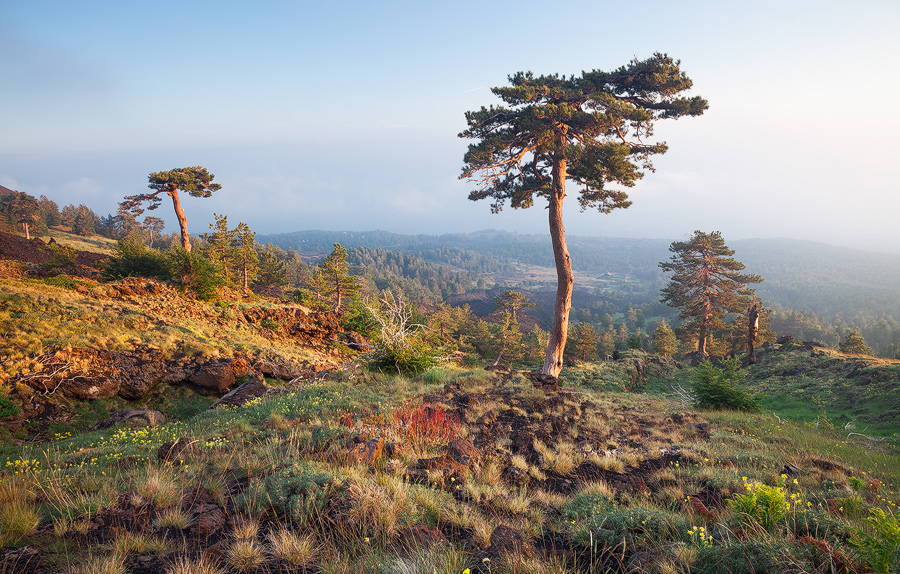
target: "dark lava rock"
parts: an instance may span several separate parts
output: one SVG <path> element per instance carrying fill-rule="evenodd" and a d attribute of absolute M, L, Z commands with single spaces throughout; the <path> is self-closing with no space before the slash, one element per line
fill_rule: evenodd
<path fill-rule="evenodd" d="M 444 546 L 448 546 L 449 542 L 443 533 L 437 528 L 433 526 L 419 525 L 405 528 L 398 532 L 396 545 L 401 554 L 408 556 L 437 547 Z"/>
<path fill-rule="evenodd" d="M 225 407 L 234 407 L 242 405 L 257 397 L 264 396 L 270 390 L 259 377 L 252 377 L 247 381 L 222 397 L 211 406 L 210 409 Z"/>
<path fill-rule="evenodd" d="M 193 518 L 190 529 L 193 535 L 199 538 L 207 538 L 222 533 L 227 521 L 227 517 L 224 511 L 218 506 L 214 504 L 200 504 L 194 509 Z"/>
<path fill-rule="evenodd" d="M 181 438 L 173 442 L 167 442 L 161 445 L 157 452 L 157 458 L 161 461 L 169 463 L 180 463 L 186 455 L 195 454 L 198 450 L 193 440 L 186 438 Z"/>
<path fill-rule="evenodd" d="M 118 372 L 120 385 L 118 393 L 122 398 L 133 400 L 142 398 L 157 384 L 164 378 L 167 372 L 167 366 L 161 357 L 161 352 L 156 351 L 155 356 L 149 356 L 136 353 L 122 353 L 114 359 L 114 364 Z"/>
<path fill-rule="evenodd" d="M 355 463 L 362 463 L 372 465 L 378 460 L 385 448 L 385 440 L 381 437 L 371 438 L 368 442 L 358 444 L 353 447 L 348 454 L 348 461 Z"/>
<path fill-rule="evenodd" d="M 143 409 L 121 409 L 103 421 L 99 422 L 92 426 L 92 430 L 103 429 L 109 428 L 117 424 L 126 424 L 133 427 L 152 427 L 163 423 L 167 420 L 164 415 L 158 411 Z"/>
<path fill-rule="evenodd" d="M 533 555 L 534 551 L 530 544 L 525 540 L 520 532 L 510 527 L 503 525 L 499 525 L 492 532 L 490 538 L 490 545 L 487 551 L 489 554 L 498 555 L 509 553 L 516 553 L 520 554 Z"/>
<path fill-rule="evenodd" d="M 198 386 L 216 393 L 223 393 L 235 385 L 238 378 L 246 375 L 249 370 L 248 362 L 242 358 L 229 359 L 207 363 L 195 374 L 190 378 L 190 382 Z"/>
<path fill-rule="evenodd" d="M 0 572 L 6 573 L 27 574 L 36 574 L 41 572 L 41 556 L 38 550 L 27 546 L 20 548 L 0 551 Z"/>

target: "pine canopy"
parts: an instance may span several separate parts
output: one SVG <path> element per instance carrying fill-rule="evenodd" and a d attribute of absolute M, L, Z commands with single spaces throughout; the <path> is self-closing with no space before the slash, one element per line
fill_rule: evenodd
<path fill-rule="evenodd" d="M 704 355 L 706 339 L 710 333 L 725 328 L 721 318 L 728 313 L 741 312 L 752 294 L 748 285 L 763 281 L 760 275 L 739 273 L 746 267 L 733 258 L 734 252 L 726 246 L 720 232 L 705 233 L 697 230 L 688 241 L 671 243 L 669 250 L 673 253 L 671 261 L 658 264 L 664 271 L 673 273 L 669 283 L 662 291 L 662 302 L 681 309 L 679 316 L 683 322 L 678 330 L 684 335 L 696 337 L 698 341 L 698 351 Z"/>

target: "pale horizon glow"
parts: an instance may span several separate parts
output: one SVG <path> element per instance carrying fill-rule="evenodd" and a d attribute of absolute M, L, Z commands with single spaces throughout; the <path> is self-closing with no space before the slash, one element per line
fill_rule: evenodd
<path fill-rule="evenodd" d="M 900 187 L 894 173 L 900 110 L 882 101 L 899 90 L 900 4 L 867 0 L 857 4 L 764 1 L 753 5 L 651 2 L 614 5 L 563 0 L 552 7 L 537 2 L 373 3 L 348 1 L 325 4 L 290 0 L 145 4 L 90 0 L 78 3 L 39 0 L 5 5 L 0 48 L 0 134 L 0 185 L 53 199 L 60 205 L 85 203 L 100 215 L 114 213 L 123 196 L 145 191 L 149 172 L 193 165 L 205 166 L 223 187 L 211 199 L 184 199 L 191 233 L 204 233 L 216 212 L 247 223 L 259 235 L 308 229 L 365 230 L 436 234 L 493 228 L 526 233 L 548 233 L 544 206 L 490 215 L 489 201 L 469 202 L 470 184 L 458 179 L 467 142 L 459 139 L 466 111 L 500 102 L 488 90 L 516 72 L 575 74 L 587 69 L 613 69 L 661 50 L 677 59 L 711 107 L 704 116 L 657 124 L 657 137 L 668 142 L 669 152 L 655 160 L 656 169 L 629 191 L 634 206 L 608 215 L 578 212 L 574 188 L 569 193 L 565 220 L 568 234 L 678 239 L 697 229 L 721 231 L 726 240 L 784 236 L 874 251 L 900 252 Z M 165 218 L 168 233 L 177 228 L 170 204 L 149 214 Z"/>

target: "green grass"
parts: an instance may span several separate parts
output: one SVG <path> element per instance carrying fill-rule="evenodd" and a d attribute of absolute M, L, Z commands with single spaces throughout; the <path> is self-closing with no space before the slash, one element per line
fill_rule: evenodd
<path fill-rule="evenodd" d="M 511 456 L 516 434 L 501 425 L 549 399 L 520 373 L 499 378 L 483 370 L 441 366 L 416 376 L 400 377 L 360 370 L 343 372 L 229 409 L 205 410 L 211 399 L 162 385 L 141 404 L 160 406 L 170 421 L 150 429 L 121 428 L 79 433 L 59 427 L 52 443 L 0 444 L 0 481 L 27 495 L 0 495 L 0 518 L 15 525 L 15 544 L 39 547 L 50 570 L 76 564 L 88 569 L 142 549 L 159 557 L 196 556 L 203 549 L 195 539 L 172 534 L 191 522 L 182 507 L 191 488 L 201 488 L 228 517 L 230 526 L 252 518 L 265 526 L 240 545 L 229 537 L 222 551 L 234 568 L 261 552 L 268 570 L 277 571 L 276 554 L 322 571 L 404 572 L 424 568 L 457 573 L 489 570 L 474 548 L 485 548 L 495 527 L 505 524 L 531 539 L 568 539 L 576 546 L 568 559 L 541 555 L 493 558 L 489 572 L 575 572 L 574 553 L 614 569 L 639 552 L 648 552 L 657 571 L 714 571 L 709 563 L 739 571 L 748 557 L 770 564 L 792 563 L 810 572 L 825 563 L 821 545 L 799 543 L 807 535 L 848 556 L 859 556 L 848 540 L 869 528 L 870 510 L 900 513 L 900 447 L 890 423 L 854 419 L 860 431 L 881 432 L 881 443 L 851 435 L 839 418 L 863 407 L 873 421 L 892 412 L 893 398 L 878 399 L 879 393 L 895 392 L 897 364 L 776 349 L 762 353 L 763 363 L 750 369 L 747 387 L 761 395 L 761 413 L 698 410 L 674 400 L 673 386 L 689 389 L 692 371 L 636 351 L 623 361 L 581 365 L 565 369 L 557 411 L 544 422 L 533 416 L 529 424 L 557 429 L 534 446 L 543 458 L 537 462 Z M 446 402 L 445 387 L 469 394 L 464 418 L 453 432 L 476 439 L 478 418 L 491 411 L 502 414 L 498 434 L 484 450 L 486 459 L 451 481 L 407 482 L 405 472 L 420 460 L 442 456 L 443 443 L 409 438 L 395 413 L 406 405 L 420 406 L 424 394 L 450 413 L 458 404 Z M 689 497 L 709 488 L 730 500 L 755 483 L 783 493 L 790 509 L 761 527 L 726 504 L 703 516 L 695 509 Z M 147 521 L 91 554 L 79 543 L 111 509 L 130 505 L 145 509 Z M 41 301 L 35 296 L 52 287 L 41 284 L 3 295 L 7 322 L 21 309 L 51 314 L 70 304 L 73 321 L 86 309 L 65 299 L 68 290 L 53 292 L 60 302 Z M 434 525 L 451 538 L 449 547 L 409 554 L 399 552 L 394 543 L 401 527 Z M 532 477 L 564 478 L 589 461 L 605 473 L 557 492 L 538 479 L 526 485 L 510 471 L 515 467 Z M 363 441 L 379 436 L 396 445 L 396 452 L 358 463 L 347 455 L 354 436 Z M 194 450 L 179 464 L 162 464 L 155 455 L 162 443 L 188 438 Z M 82 403 L 80 421 L 97 420 L 126 402 L 116 399 Z M 184 338 L 207 336 L 200 318 L 176 325 Z M 147 311 L 132 307 L 114 320 L 138 324 Z M 666 467 L 647 466 L 664 451 L 679 453 Z M 197 314 L 226 312 L 231 306 L 198 304 Z M 798 476 L 781 477 L 786 464 L 801 469 Z M 595 445 L 590 454 L 579 450 L 583 440 Z M 709 424 L 708 440 L 694 428 Z M 633 361 L 644 362 L 642 379 Z M 98 315 L 111 310 L 96 302 Z M 226 558 L 215 565 L 226 572 Z"/>

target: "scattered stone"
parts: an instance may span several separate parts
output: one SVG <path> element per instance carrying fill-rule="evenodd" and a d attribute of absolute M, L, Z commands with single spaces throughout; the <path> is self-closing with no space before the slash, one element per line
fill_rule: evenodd
<path fill-rule="evenodd" d="M 403 556 L 409 556 L 438 547 L 448 546 L 449 542 L 442 532 L 434 526 L 418 525 L 401 529 L 397 535 L 397 546 Z"/>
<path fill-rule="evenodd" d="M 143 409 L 121 409 L 103 421 L 97 423 L 90 428 L 94 430 L 109 428 L 117 424 L 126 424 L 132 427 L 151 427 L 163 424 L 166 420 L 165 416 L 158 411 Z"/>
<path fill-rule="evenodd" d="M 118 381 L 112 378 L 101 376 L 92 377 L 76 376 L 71 379 L 64 381 L 60 389 L 65 396 L 78 399 L 87 400 L 103 399 L 110 398 L 118 394 L 120 386 Z"/>
<path fill-rule="evenodd" d="M 481 457 L 481 453 L 469 439 L 457 438 L 452 441 L 444 448 L 448 455 L 456 462 L 462 465 L 467 466 L 480 463 Z"/>
<path fill-rule="evenodd" d="M 121 353 L 115 357 L 114 364 L 117 370 L 120 383 L 118 394 L 123 398 L 133 400 L 142 398 L 157 384 L 164 378 L 167 372 L 166 363 L 162 360 L 160 351 L 154 351 L 151 360 L 146 360 L 151 357 L 134 352 L 130 353 Z"/>
<path fill-rule="evenodd" d="M 172 464 L 176 464 L 181 463 L 186 455 L 196 454 L 198 450 L 193 440 L 183 437 L 174 442 L 170 441 L 165 443 L 160 446 L 157 452 L 157 457 L 160 461 Z"/>
<path fill-rule="evenodd" d="M 385 443 L 383 437 L 376 437 L 364 443 L 357 444 L 353 447 L 348 455 L 348 460 L 353 463 L 362 463 L 372 465 L 378 460 L 385 448 Z"/>
<path fill-rule="evenodd" d="M 226 394 L 213 404 L 209 409 L 214 409 L 224 407 L 236 407 L 244 404 L 255 398 L 266 395 L 269 389 L 260 378 L 256 376 L 252 376 L 249 380 Z"/>
<path fill-rule="evenodd" d="M 526 372 L 526 377 L 533 382 L 534 386 L 538 388 L 547 388 L 549 389 L 558 388 L 559 384 L 558 378 L 544 374 L 538 371 L 532 371 L 527 373 Z"/>
<path fill-rule="evenodd" d="M 490 536 L 490 545 L 487 550 L 488 554 L 499 555 L 511 553 L 523 554 L 529 556 L 534 556 L 534 550 L 530 544 L 525 540 L 520 532 L 510 527 L 501 524 L 494 529 Z"/>
<path fill-rule="evenodd" d="M 631 573 L 642 573 L 650 570 L 649 566 L 650 566 L 654 559 L 654 557 L 651 553 L 644 551 L 639 551 L 632 554 L 627 563 L 626 572 Z"/>
<path fill-rule="evenodd" d="M 227 521 L 227 517 L 224 511 L 218 506 L 214 504 L 200 504 L 194 510 L 190 530 L 193 535 L 199 538 L 207 538 L 222 533 Z"/>

